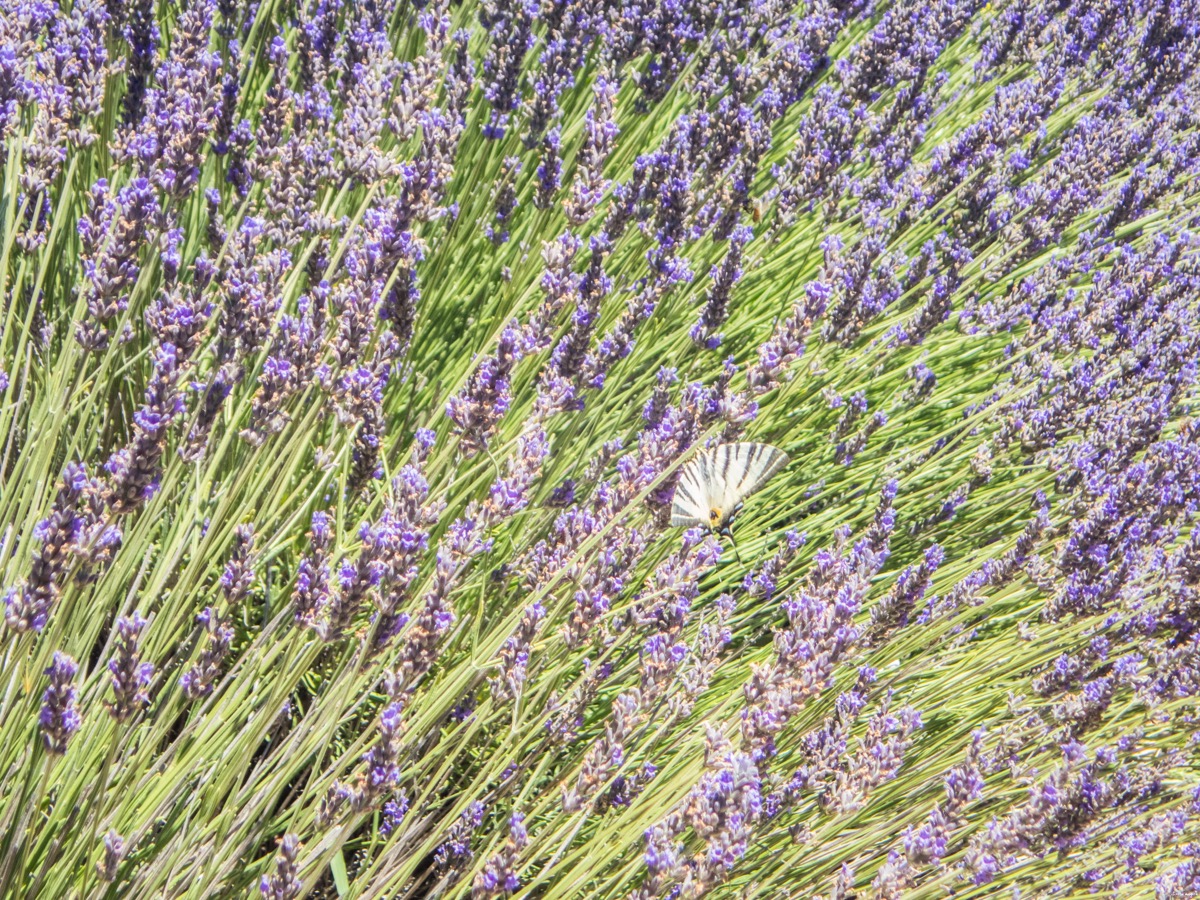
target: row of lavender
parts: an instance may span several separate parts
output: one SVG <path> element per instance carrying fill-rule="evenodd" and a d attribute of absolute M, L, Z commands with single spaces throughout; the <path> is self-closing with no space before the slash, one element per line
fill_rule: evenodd
<path fill-rule="evenodd" d="M 0 881 L 19 895 L 224 896 L 377 895 L 693 896 L 704 893 L 989 894 L 1002 885 L 1190 894 L 1195 888 L 1188 731 L 1196 685 L 1196 429 L 1187 419 L 1197 352 L 1193 177 L 1198 11 L 1183 4 L 753 4 L 393 6 L 320 3 L 19 3 L 0 20 L 0 131 L 5 145 L 1 515 L 5 605 Z M 676 470 L 699 444 L 745 436 L 772 440 L 797 460 L 741 531 L 739 560 L 699 531 L 673 538 L 663 525 Z"/>

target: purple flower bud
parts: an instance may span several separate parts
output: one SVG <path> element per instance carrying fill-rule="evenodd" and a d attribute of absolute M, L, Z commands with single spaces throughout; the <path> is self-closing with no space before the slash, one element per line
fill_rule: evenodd
<path fill-rule="evenodd" d="M 141 661 L 138 645 L 139 635 L 148 622 L 136 612 L 130 617 L 122 617 L 116 620 L 116 647 L 113 657 L 108 664 L 115 701 L 106 704 L 109 714 L 118 722 L 125 721 L 138 711 L 146 707 L 150 701 L 148 689 L 155 671 L 153 664 Z"/>
<path fill-rule="evenodd" d="M 489 31 L 491 40 L 488 52 L 483 64 L 484 87 L 483 94 L 492 106 L 491 118 L 482 131 L 487 139 L 499 140 L 504 137 L 510 114 L 517 109 L 520 99 L 519 81 L 524 57 L 534 44 L 533 25 L 539 7 L 531 0 L 504 0 L 481 12 L 481 21 Z"/>
<path fill-rule="evenodd" d="M 253 580 L 252 555 L 255 537 L 253 524 L 245 523 L 234 528 L 234 547 L 219 580 L 221 588 L 227 603 L 232 607 L 241 602 L 247 594 Z"/>
<path fill-rule="evenodd" d="M 570 199 L 565 204 L 568 221 L 578 227 L 588 221 L 610 183 L 603 178 L 603 168 L 613 148 L 618 130 L 614 120 L 614 108 L 617 86 L 613 79 L 601 74 L 593 85 L 594 103 L 585 115 L 583 143 L 576 159 L 576 171 Z"/>
<path fill-rule="evenodd" d="M 460 867 L 472 859 L 473 855 L 470 845 L 470 839 L 473 831 L 479 828 L 482 823 L 485 810 L 484 805 L 477 801 L 473 801 L 447 831 L 444 839 L 435 850 L 434 860 L 438 870 L 443 872 Z"/>
<path fill-rule="evenodd" d="M 329 552 L 333 542 L 331 520 L 328 513 L 318 510 L 313 515 L 309 536 L 312 552 L 304 556 L 299 563 L 292 599 L 296 624 L 312 626 L 316 617 L 331 601 L 331 573 L 329 559 Z"/>
<path fill-rule="evenodd" d="M 509 379 L 515 363 L 525 355 L 527 345 L 522 329 L 513 321 L 502 331 L 496 353 L 482 360 L 469 378 L 466 387 L 446 404 L 446 414 L 455 423 L 455 430 L 462 436 L 461 447 L 469 455 L 486 448 L 500 418 L 507 411 L 509 404 Z"/>
<path fill-rule="evenodd" d="M 511 220 L 518 203 L 515 181 L 521 170 L 521 160 L 517 157 L 506 157 L 503 162 L 499 176 L 493 191 L 493 221 L 485 226 L 485 233 L 494 246 L 499 246 L 509 241 Z"/>
<path fill-rule="evenodd" d="M 520 879 L 517 873 L 517 866 L 520 853 L 529 842 L 523 814 L 515 811 L 509 819 L 509 837 L 504 847 L 488 861 L 483 870 L 477 874 L 472 886 L 472 900 L 503 896 L 516 891 L 520 886 Z"/>
<path fill-rule="evenodd" d="M 111 477 L 104 501 L 117 514 L 127 514 L 139 508 L 158 491 L 162 457 L 170 425 L 184 410 L 183 400 L 179 392 L 179 359 L 177 349 L 172 344 L 161 344 L 155 352 L 155 362 L 151 380 L 145 391 L 145 403 L 134 415 L 134 433 L 129 443 L 110 457 L 104 467 Z"/>
<path fill-rule="evenodd" d="M 76 337 L 88 350 L 100 350 L 106 347 L 111 337 L 108 327 L 129 305 L 129 294 L 140 273 L 138 255 L 147 238 L 158 225 L 162 214 L 152 186 L 145 178 L 136 178 L 112 197 L 107 180 L 100 179 L 91 190 L 88 213 L 80 220 L 78 228 L 83 248 L 82 268 L 88 279 L 87 302 L 89 318 L 77 325 Z"/>
<path fill-rule="evenodd" d="M 124 32 L 124 36 L 130 47 L 130 59 L 124 108 L 124 121 L 131 124 L 141 118 L 148 77 L 152 69 L 160 38 L 160 33 L 156 23 L 154 4 L 148 0 L 133 0 L 129 8 Z"/>
<path fill-rule="evenodd" d="M 742 275 L 741 262 L 745 246 L 753 236 L 752 229 L 741 225 L 734 230 L 729 240 L 729 248 L 722 263 L 711 271 L 712 285 L 708 292 L 704 308 L 697 323 L 689 333 L 694 343 L 714 350 L 721 343 L 721 336 L 716 333 L 728 315 L 728 306 L 732 289 Z"/>
<path fill-rule="evenodd" d="M 206 607 L 196 618 L 203 641 L 203 648 L 197 661 L 186 669 L 180 679 L 180 685 L 187 697 L 193 701 L 209 695 L 213 689 L 213 683 L 220 675 L 223 663 L 230 650 L 234 636 L 233 630 L 229 627 L 214 608 Z"/>
<path fill-rule="evenodd" d="M 81 718 L 76 708 L 77 689 L 73 682 L 78 667 L 73 659 L 65 654 L 55 651 L 51 665 L 43 671 L 51 680 L 43 695 L 39 721 L 44 746 L 47 752 L 53 755 L 60 755 L 66 752 L 69 739 L 80 728 Z"/>
<path fill-rule="evenodd" d="M 777 325 L 770 339 L 758 348 L 758 362 L 749 369 L 749 382 L 756 393 L 763 393 L 779 386 L 786 376 L 786 369 L 805 353 L 805 341 L 816 320 L 822 316 L 832 295 L 828 286 L 821 282 L 810 282 L 805 288 L 805 299 L 794 304 L 790 315 Z"/>
<path fill-rule="evenodd" d="M 91 501 L 97 487 L 81 464 L 69 463 L 64 470 L 62 484 L 47 516 L 34 525 L 33 536 L 41 545 L 34 553 L 30 574 L 19 586 L 10 589 L 4 594 L 5 621 L 16 632 L 32 631 L 39 632 L 45 627 L 52 607 L 60 592 L 67 568 L 75 556 L 87 551 L 97 563 L 105 561 L 120 543 L 120 531 L 114 529 L 111 533 L 97 521 L 98 517 Z"/>
<path fill-rule="evenodd" d="M 303 886 L 299 876 L 298 856 L 300 845 L 298 837 L 293 834 L 285 834 L 278 842 L 278 853 L 275 858 L 274 873 L 263 875 L 260 884 L 260 893 L 264 900 L 294 900 L 299 896 Z"/>
<path fill-rule="evenodd" d="M 546 133 L 542 139 L 540 160 L 536 170 L 537 182 L 537 189 L 533 205 L 540 209 L 549 209 L 553 204 L 557 193 L 561 186 L 562 181 L 561 128 L 555 127 Z"/>
<path fill-rule="evenodd" d="M 127 851 L 126 843 L 123 837 L 114 830 L 109 829 L 104 838 L 104 858 L 96 864 L 96 872 L 102 880 L 111 883 L 117 879 L 119 866 Z"/>
<path fill-rule="evenodd" d="M 437 434 L 431 429 L 425 428 L 421 428 L 416 431 L 414 436 L 417 446 L 418 457 L 422 462 L 436 443 L 437 439 Z"/>
<path fill-rule="evenodd" d="M 405 818 L 409 810 L 409 798 L 403 794 L 399 794 L 396 799 L 388 800 L 382 808 L 382 821 L 380 825 L 380 834 L 385 837 L 390 836 L 398 828 Z"/>

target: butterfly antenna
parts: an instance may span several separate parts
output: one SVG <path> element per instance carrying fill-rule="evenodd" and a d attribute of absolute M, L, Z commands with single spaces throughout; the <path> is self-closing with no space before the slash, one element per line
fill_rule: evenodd
<path fill-rule="evenodd" d="M 727 532 L 731 545 L 735 551 L 735 556 L 737 559 L 739 566 L 743 565 L 743 562 L 740 557 L 740 552 L 734 539 L 732 529 Z"/>

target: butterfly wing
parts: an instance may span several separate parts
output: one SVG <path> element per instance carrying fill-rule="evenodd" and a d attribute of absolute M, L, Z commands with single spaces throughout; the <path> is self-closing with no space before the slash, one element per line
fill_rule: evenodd
<path fill-rule="evenodd" d="M 732 511 L 749 496 L 763 487 L 770 478 L 790 462 L 786 453 L 768 444 L 746 442 L 723 445 L 717 449 L 722 452 L 720 471 L 723 490 L 721 508 L 727 512 Z"/>
<path fill-rule="evenodd" d="M 742 501 L 766 484 L 771 477 L 788 463 L 789 457 L 779 449 L 767 444 L 745 442 L 724 444 L 700 453 L 684 467 L 674 493 L 671 526 L 710 526 L 710 510 L 718 509 L 722 523 L 727 522 Z"/>
<path fill-rule="evenodd" d="M 702 451 L 684 467 L 676 486 L 673 498 L 671 521 L 671 527 L 686 526 L 709 525 L 708 517 L 712 499 L 712 451 Z"/>

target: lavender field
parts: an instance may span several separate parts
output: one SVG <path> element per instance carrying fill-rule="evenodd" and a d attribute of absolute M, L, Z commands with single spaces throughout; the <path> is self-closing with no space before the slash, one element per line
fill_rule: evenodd
<path fill-rule="evenodd" d="M 777 898 L 1200 898 L 1200 395 L 1200 0 L 404 0 L 2 0 L 0 29 L 0 897 L 7 898 Z M 773 444 L 791 459 L 736 515 L 731 531 L 670 525 L 680 475 L 708 450 L 734 441 Z"/>

